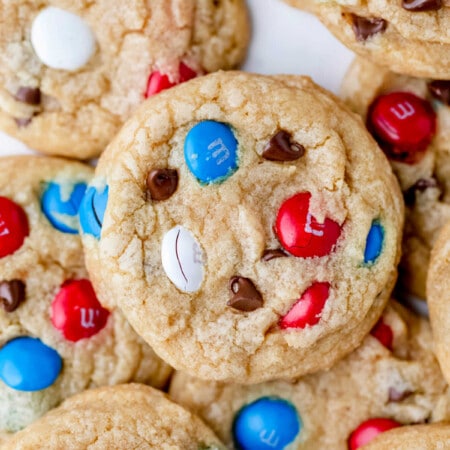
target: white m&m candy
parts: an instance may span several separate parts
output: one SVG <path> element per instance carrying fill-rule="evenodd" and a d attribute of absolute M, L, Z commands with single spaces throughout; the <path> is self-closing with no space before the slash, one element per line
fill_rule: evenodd
<path fill-rule="evenodd" d="M 203 260 L 203 252 L 200 246 L 190 231 L 181 226 L 176 226 L 166 233 L 163 239 L 161 251 L 162 264 L 167 276 L 174 285 L 183 292 L 196 292 L 200 287 L 203 280 L 204 273 Z"/>
<path fill-rule="evenodd" d="M 47 7 L 40 12 L 36 17 L 33 22 L 31 30 L 31 42 L 34 50 L 42 63 L 51 68 L 72 71 L 79 69 L 88 63 L 95 51 L 95 38 L 93 32 L 84 20 L 77 15 L 55 7 Z"/>

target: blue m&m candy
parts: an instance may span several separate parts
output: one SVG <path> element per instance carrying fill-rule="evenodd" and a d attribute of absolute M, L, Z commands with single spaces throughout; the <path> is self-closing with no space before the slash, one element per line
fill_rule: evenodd
<path fill-rule="evenodd" d="M 238 143 L 230 127 L 223 123 L 212 121 L 203 121 L 194 126 L 187 134 L 184 146 L 184 154 L 187 165 L 192 174 L 203 184 L 219 183 L 224 181 L 236 171 L 238 167 L 238 152 L 237 154 Z"/>
<path fill-rule="evenodd" d="M 377 221 L 373 221 L 371 228 L 368 234 L 366 242 L 366 246 L 364 256 L 364 262 L 367 264 L 371 264 L 375 262 L 380 255 L 383 247 L 384 239 L 384 229 L 381 224 Z"/>
<path fill-rule="evenodd" d="M 24 337 L 20 337 L 10 341 L 0 349 L 0 379 L 8 386 L 13 389 L 21 391 L 36 391 L 44 389 L 52 385 L 58 377 L 62 368 L 62 360 L 59 354 L 53 349 L 45 345 L 38 338 Z"/>
<path fill-rule="evenodd" d="M 41 207 L 43 212 L 54 228 L 64 233 L 78 234 L 78 213 L 82 199 L 86 190 L 86 183 L 80 183 L 73 185 L 62 185 L 51 181 L 47 186 L 41 198 Z"/>
<path fill-rule="evenodd" d="M 99 189 L 94 186 L 90 186 L 87 190 L 81 203 L 79 214 L 80 225 L 83 233 L 92 235 L 98 239 L 100 238 L 103 221 L 108 200 L 109 187 L 107 185 L 104 187 Z"/>
<path fill-rule="evenodd" d="M 233 427 L 233 434 L 236 447 L 240 450 L 282 450 L 295 440 L 302 427 L 301 421 L 295 407 L 287 401 L 276 397 L 265 397 L 247 405 L 241 409 L 235 419 Z"/>

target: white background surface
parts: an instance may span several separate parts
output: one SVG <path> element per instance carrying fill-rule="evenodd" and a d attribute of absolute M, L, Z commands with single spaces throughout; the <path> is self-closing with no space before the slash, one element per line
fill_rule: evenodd
<path fill-rule="evenodd" d="M 243 68 L 248 71 L 269 74 L 305 74 L 311 76 L 316 82 L 337 93 L 342 78 L 352 58 L 352 53 L 341 44 L 312 16 L 286 5 L 280 0 L 247 0 L 251 11 L 253 26 L 253 35 L 247 61 Z M 0 132 L 0 156 L 5 155 L 24 153 L 30 153 L 26 146 Z"/>

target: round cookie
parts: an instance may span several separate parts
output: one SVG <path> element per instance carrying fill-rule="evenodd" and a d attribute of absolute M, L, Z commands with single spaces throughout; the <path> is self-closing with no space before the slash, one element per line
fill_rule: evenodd
<path fill-rule="evenodd" d="M 435 343 L 435 350 L 442 370 L 448 382 L 450 382 L 450 337 L 448 327 L 448 319 L 450 316 L 450 300 L 449 291 L 450 267 L 450 220 L 440 233 L 432 251 L 430 264 L 427 281 L 427 292 L 430 317 Z"/>
<path fill-rule="evenodd" d="M 358 57 L 347 73 L 342 86 L 342 96 L 350 108 L 362 115 L 369 129 L 389 158 L 400 183 L 406 203 L 406 215 L 402 257 L 400 268 L 400 279 L 405 290 L 424 299 L 427 273 L 431 249 L 441 228 L 450 218 L 450 82 L 401 76 Z"/>
<path fill-rule="evenodd" d="M 30 423 L 71 395 L 92 387 L 126 382 L 132 380 L 151 383 L 160 388 L 166 383 L 171 371 L 134 332 L 119 310 L 104 308 L 99 302 L 88 279 L 84 266 L 81 240 L 78 234 L 78 209 L 87 185 L 93 176 L 93 169 L 86 165 L 59 159 L 25 156 L 0 158 L 0 412 L 0 434 L 17 431 Z"/>
<path fill-rule="evenodd" d="M 296 381 L 281 380 L 254 385 L 236 385 L 203 381 L 176 371 L 171 383 L 170 392 L 171 397 L 200 416 L 230 448 L 247 449 L 312 449 L 354 450 L 363 443 L 369 430 L 373 435 L 380 431 L 406 424 L 450 420 L 450 392 L 432 352 L 432 337 L 429 323 L 391 301 L 379 322 L 357 350 L 329 370 L 306 376 Z"/>
<path fill-rule="evenodd" d="M 291 5 L 314 13 L 332 33 L 348 47 L 360 55 L 396 72 L 417 77 L 428 77 L 450 79 L 450 58 L 449 54 L 450 42 L 450 9 L 445 1 L 439 0 L 321 0 L 283 0 Z"/>
<path fill-rule="evenodd" d="M 132 112 L 145 98 L 171 86 L 202 74 L 237 66 L 244 58 L 249 37 L 248 17 L 244 0 L 151 0 L 126 0 L 112 6 L 109 0 L 86 2 L 62 0 L 37 2 L 29 0 L 0 0 L 0 17 L 3 32 L 0 38 L 0 129 L 23 141 L 32 148 L 45 153 L 83 159 L 94 157 L 102 151 Z"/>
<path fill-rule="evenodd" d="M 146 386 L 135 384 L 129 384 L 86 391 L 67 400 L 58 408 L 50 412 L 24 430 L 16 434 L 6 445 L 2 446 L 2 450 L 13 449 L 20 450 L 42 448 L 57 450 L 61 448 L 103 450 L 114 448 L 121 449 L 202 450 L 226 450 L 210 429 L 196 416 L 171 401 L 161 392 Z"/>
<path fill-rule="evenodd" d="M 188 82 L 152 98 L 132 117 L 103 155 L 79 213 L 89 268 L 101 298 L 114 298 L 138 333 L 170 364 L 202 378 L 251 383 L 280 377 L 297 376 L 329 367 L 360 344 L 382 312 L 395 280 L 403 220 L 403 204 L 397 182 L 386 159 L 355 114 L 350 113 L 340 102 L 306 78 L 292 76 L 270 77 L 225 71 Z"/>
<path fill-rule="evenodd" d="M 381 434 L 369 444 L 364 446 L 364 450 L 382 450 L 386 449 L 397 450 L 409 450 L 413 448 L 423 450 L 440 450 L 448 447 L 450 440 L 450 423 L 441 423 L 430 425 L 418 425 L 399 428 Z"/>

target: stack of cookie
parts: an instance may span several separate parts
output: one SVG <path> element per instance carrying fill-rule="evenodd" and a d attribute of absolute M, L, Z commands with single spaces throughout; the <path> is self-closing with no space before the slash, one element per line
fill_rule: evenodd
<path fill-rule="evenodd" d="M 450 61 L 446 51 L 449 40 L 446 24 L 450 22 L 450 12 L 445 2 L 432 0 L 375 1 L 341 1 L 285 0 L 290 4 L 313 13 L 346 45 L 359 54 L 344 79 L 341 91 L 342 97 L 349 107 L 361 116 L 367 128 L 389 160 L 401 187 L 406 205 L 405 225 L 402 246 L 402 257 L 399 269 L 399 295 L 427 300 L 434 339 L 433 346 L 445 377 L 450 382 L 449 323 L 450 312 L 448 308 L 450 297 L 447 291 L 449 265 L 450 221 L 450 147 L 448 143 L 450 111 Z M 416 442 L 414 447 L 403 444 L 403 448 L 450 448 L 450 437 L 436 434 L 430 429 L 429 441 Z M 386 437 L 385 448 L 397 445 Z M 410 436 L 420 440 L 421 433 L 416 431 Z M 444 415 L 440 420 L 449 418 Z"/>
<path fill-rule="evenodd" d="M 0 443 L 1 449 L 210 449 L 263 450 L 267 449 L 450 448 L 450 357 L 447 350 L 447 273 L 450 269 L 450 226 L 442 233 L 430 265 L 429 296 L 435 342 L 428 322 L 391 299 L 401 261 L 402 284 L 419 295 L 424 293 L 430 247 L 446 215 L 445 180 L 445 108 L 420 97 L 426 94 L 450 103 L 450 84 L 407 79 L 358 60 L 349 76 L 345 99 L 366 118 L 369 127 L 341 101 L 305 77 L 252 75 L 240 72 L 214 72 L 236 66 L 244 58 L 249 28 L 244 1 L 167 0 L 112 2 L 101 0 L 88 2 L 0 0 L 0 18 L 10 30 L 1 38 L 0 128 L 52 156 L 0 159 Z M 343 12 L 335 6 L 298 1 L 334 23 L 343 16 L 371 46 L 373 35 L 388 30 L 385 19 L 355 19 L 357 6 Z M 410 49 L 392 29 L 379 43 L 394 53 Z M 95 168 L 54 155 L 82 159 L 97 156 L 105 148 Z M 434 44 L 425 43 L 421 71 L 436 63 L 429 54 Z M 412 91 L 391 92 L 401 82 L 412 86 Z M 435 345 L 444 376 L 432 351 Z"/>

